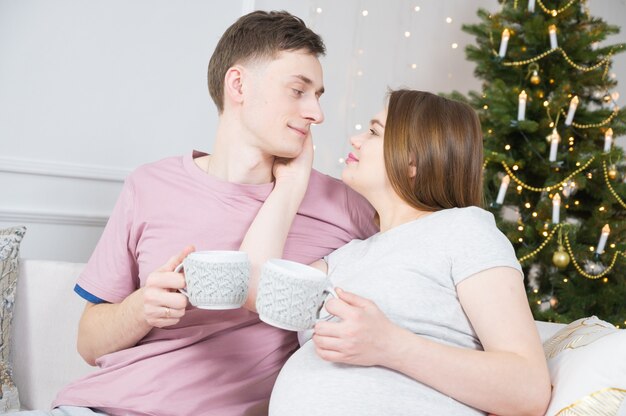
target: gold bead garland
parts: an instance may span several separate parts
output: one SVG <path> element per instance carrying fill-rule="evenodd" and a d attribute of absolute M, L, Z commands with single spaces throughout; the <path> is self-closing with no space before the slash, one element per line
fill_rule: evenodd
<path fill-rule="evenodd" d="M 533 257 L 534 257 L 545 248 L 552 238 L 557 230 L 562 227 L 562 224 L 557 224 L 543 242 L 534 250 L 532 252 L 525 255 L 517 260 L 521 263 Z"/>
<path fill-rule="evenodd" d="M 605 276 L 606 275 L 611 272 L 616 262 L 618 256 L 620 255 L 626 258 L 626 253 L 618 251 L 614 252 L 612 260 L 609 266 L 602 272 L 596 275 L 586 273 L 578 263 L 573 253 L 569 240 L 568 234 L 565 232 L 565 242 L 566 248 L 569 253 L 571 257 L 572 262 L 574 266 L 579 273 L 586 278 L 591 280 L 595 280 Z"/>
<path fill-rule="evenodd" d="M 619 112 L 619 108 L 616 107 L 613 112 L 608 118 L 603 121 L 599 123 L 591 124 L 585 124 L 587 125 L 579 124 L 574 122 L 573 121 L 572 126 L 582 129 L 595 128 L 603 127 L 611 122 L 615 116 L 617 116 Z M 561 114 L 566 115 L 565 111 L 561 108 Z"/>
<path fill-rule="evenodd" d="M 583 66 L 579 65 L 572 61 L 567 54 L 561 47 L 559 47 L 546 51 L 541 54 L 529 59 L 521 61 L 501 62 L 505 66 L 523 66 L 538 61 L 551 54 L 555 52 L 559 52 L 564 58 L 569 65 L 583 72 L 588 72 L 596 69 L 605 64 L 608 66 L 610 62 L 610 59 L 614 51 L 612 51 L 604 58 L 596 64 L 592 66 L 588 67 Z M 499 55 L 498 54 L 492 47 L 492 51 L 495 55 Z M 620 49 L 624 45 L 619 45 Z"/>
<path fill-rule="evenodd" d="M 606 164 L 606 161 L 603 161 L 603 170 L 605 181 L 610 192 L 620 205 L 624 208 L 626 208 L 626 204 L 620 197 L 614 189 L 610 182 L 608 175 Z"/>
<path fill-rule="evenodd" d="M 584 271 L 577 261 L 571 246 L 567 232 L 565 232 L 564 238 L 565 242 L 565 246 L 574 266 L 580 275 L 591 280 L 595 280 L 605 276 L 612 270 L 615 265 L 618 256 L 620 255 L 626 258 L 626 253 L 618 251 L 614 252 L 610 265 L 602 272 L 596 275 L 590 274 Z M 556 224 L 550 233 L 540 245 L 533 251 L 518 259 L 519 262 L 522 263 L 534 257 L 546 247 L 553 237 L 557 230 L 564 228 L 564 224 Z"/>
<path fill-rule="evenodd" d="M 502 62 L 503 65 L 508 66 L 521 66 L 536 62 L 553 53 L 559 50 L 561 48 L 556 48 L 544 52 L 541 54 L 529 59 L 523 61 L 507 62 Z M 492 53 L 497 56 L 499 56 L 497 51 L 496 50 L 492 48 Z"/>
<path fill-rule="evenodd" d="M 513 171 L 509 167 L 505 161 L 501 162 L 505 170 L 512 180 L 513 180 L 519 185 L 528 190 L 535 192 L 549 192 L 554 189 L 558 187 L 563 185 L 576 175 L 584 170 L 591 164 L 595 157 L 591 157 L 585 164 L 561 181 L 553 185 L 547 187 L 541 188 L 533 187 L 526 184 L 514 175 Z"/>
<path fill-rule="evenodd" d="M 553 10 L 555 9 L 549 9 L 545 6 L 541 0 L 537 0 L 537 2 L 542 10 L 547 14 L 552 16 L 555 17 L 559 14 L 563 12 L 570 7 L 576 2 L 579 0 L 572 0 L 564 6 L 559 9 Z"/>

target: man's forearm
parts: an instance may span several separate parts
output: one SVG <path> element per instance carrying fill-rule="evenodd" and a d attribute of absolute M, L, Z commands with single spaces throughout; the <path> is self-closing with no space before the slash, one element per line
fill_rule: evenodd
<path fill-rule="evenodd" d="M 77 346 L 80 354 L 87 363 L 94 365 L 97 358 L 109 353 L 132 347 L 148 333 L 153 328 L 144 320 L 142 293 L 143 289 L 139 289 L 128 296 L 125 300 L 118 304 L 111 304 L 107 303 L 99 304 L 87 303 L 80 321 Z"/>

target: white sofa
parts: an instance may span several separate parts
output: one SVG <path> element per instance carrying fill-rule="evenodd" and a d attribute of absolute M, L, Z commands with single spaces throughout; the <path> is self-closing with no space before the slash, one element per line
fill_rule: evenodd
<path fill-rule="evenodd" d="M 14 380 L 18 388 L 21 405 L 24 409 L 48 410 L 59 389 L 69 382 L 86 374 L 94 369 L 83 361 L 77 352 L 76 345 L 78 321 L 86 302 L 72 291 L 77 278 L 85 265 L 74 263 L 21 259 L 14 313 L 11 351 L 12 355 Z"/>
<path fill-rule="evenodd" d="M 86 364 L 76 351 L 76 338 L 78 322 L 85 302 L 72 291 L 77 277 L 83 268 L 84 264 L 37 260 L 21 260 L 13 324 L 12 351 L 14 370 L 14 380 L 17 385 L 23 409 L 48 409 L 60 388 L 69 382 L 92 371 L 93 367 Z M 538 322 L 538 328 L 543 341 L 564 325 Z"/>

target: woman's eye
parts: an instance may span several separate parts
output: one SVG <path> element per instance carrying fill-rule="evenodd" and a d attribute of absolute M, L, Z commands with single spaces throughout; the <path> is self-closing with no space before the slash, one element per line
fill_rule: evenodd
<path fill-rule="evenodd" d="M 372 135 L 377 135 L 376 131 L 374 129 L 370 128 L 369 130 Z"/>

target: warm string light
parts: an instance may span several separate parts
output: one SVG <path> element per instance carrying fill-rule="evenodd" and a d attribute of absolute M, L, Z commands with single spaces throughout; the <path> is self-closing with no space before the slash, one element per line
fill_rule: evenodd
<path fill-rule="evenodd" d="M 364 72 L 361 68 L 361 62 L 362 58 L 365 54 L 365 50 L 361 45 L 361 37 L 357 35 L 362 31 L 361 29 L 369 15 L 369 10 L 365 9 L 358 10 L 358 17 L 355 21 L 355 36 L 353 36 L 353 42 L 352 46 L 354 53 L 354 59 L 352 61 L 352 66 L 350 70 L 356 75 L 351 78 L 351 86 L 348 98 L 350 102 L 347 126 L 348 127 L 346 137 L 352 136 L 355 132 L 359 132 L 363 127 L 361 123 L 357 122 L 358 118 L 356 115 L 357 105 L 355 101 L 354 94 L 357 89 L 357 85 L 364 76 Z M 337 158 L 338 164 L 343 165 L 345 162 L 345 157 L 341 156 Z M 346 149 L 344 146 L 342 150 L 347 153 Z M 345 145 L 349 145 L 348 140 Z"/>

